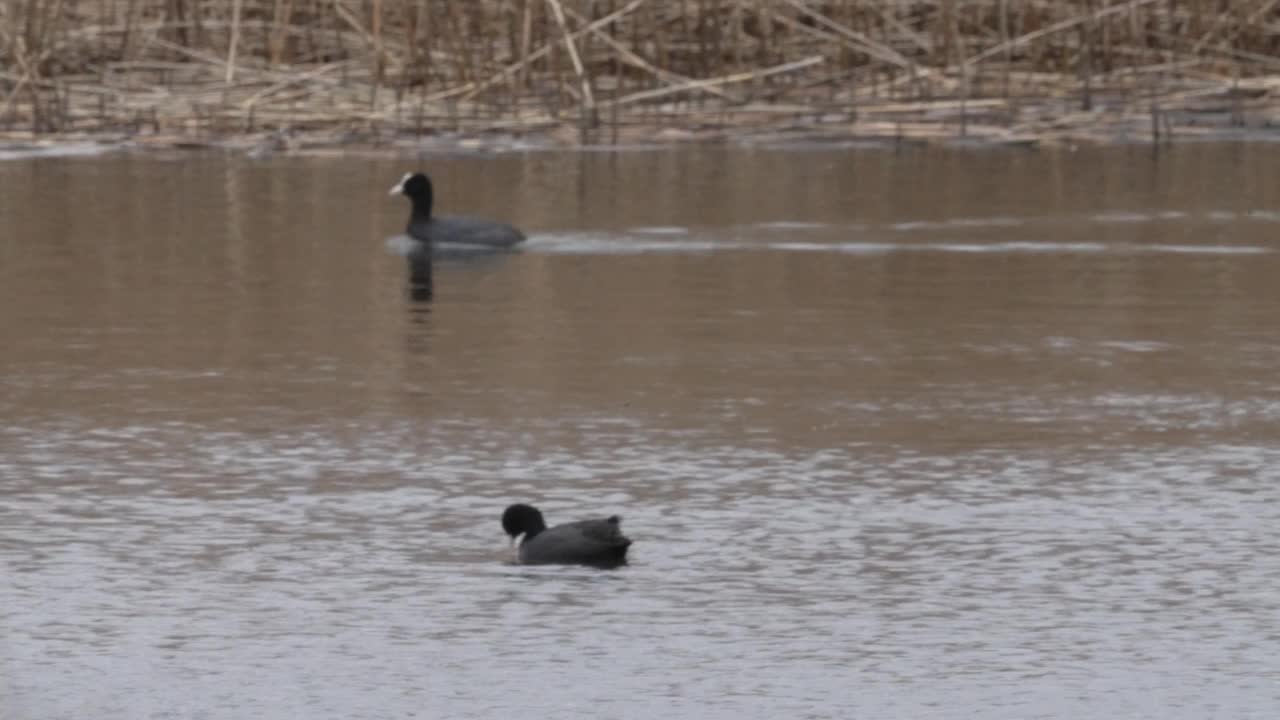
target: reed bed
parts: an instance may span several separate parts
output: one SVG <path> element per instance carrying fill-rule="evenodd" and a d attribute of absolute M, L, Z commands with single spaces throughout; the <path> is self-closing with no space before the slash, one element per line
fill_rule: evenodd
<path fill-rule="evenodd" d="M 1264 128 L 1280 118 L 1274 98 L 1280 78 L 1280 1 L 1265 0 L 0 0 L 0 131 L 12 136 L 68 136 L 113 133 L 196 142 L 273 133 L 342 142 L 437 135 L 541 136 L 569 143 L 798 135 L 916 138 L 960 137 L 1009 142 L 1036 142 L 1056 138 L 1160 137 L 1233 128 Z"/>

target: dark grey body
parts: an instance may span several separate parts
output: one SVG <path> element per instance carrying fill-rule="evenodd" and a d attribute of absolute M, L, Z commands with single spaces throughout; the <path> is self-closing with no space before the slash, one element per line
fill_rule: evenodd
<path fill-rule="evenodd" d="M 526 239 L 523 233 L 508 224 L 481 218 L 462 216 L 449 216 L 424 218 L 411 217 L 406 233 L 415 239 L 436 247 L 443 245 L 454 245 L 493 249 L 506 249 L 514 247 Z"/>
<path fill-rule="evenodd" d="M 619 523 L 616 518 L 596 520 L 587 520 L 563 524 L 548 529 L 521 543 L 517 554 L 520 564 L 577 564 L 608 567 L 626 564 L 626 553 L 631 541 L 621 533 Z"/>

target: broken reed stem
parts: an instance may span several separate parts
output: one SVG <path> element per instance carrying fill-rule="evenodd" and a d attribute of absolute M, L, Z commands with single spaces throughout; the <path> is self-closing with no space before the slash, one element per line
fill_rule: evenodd
<path fill-rule="evenodd" d="M 236 64 L 236 57 L 240 36 L 240 25 L 243 0 L 233 0 L 232 12 L 231 31 L 227 54 L 225 73 L 225 84 L 230 85 L 234 80 Z"/>
<path fill-rule="evenodd" d="M 459 88 L 435 95 L 432 99 L 441 99 L 461 95 L 462 100 L 470 99 L 480 92 L 501 82 L 503 78 L 514 73 L 527 74 L 529 67 L 549 54 L 557 43 L 549 42 L 533 52 L 525 51 L 521 60 L 502 69 L 481 83 L 472 83 Z M 575 39 L 589 32 L 593 32 L 622 16 L 628 14 L 647 0 L 632 0 L 628 5 L 572 33 L 569 37 Z M 524 86 L 526 81 L 519 81 L 519 85 Z"/>
<path fill-rule="evenodd" d="M 581 103 L 581 125 L 583 132 L 596 124 L 596 109 L 590 81 L 577 50 L 576 44 L 568 26 L 560 0 L 547 0 L 552 10 L 557 23 L 563 35 L 563 41 L 570 57 L 574 72 L 580 83 L 582 96 Z"/>
<path fill-rule="evenodd" d="M 756 71 L 740 73 L 723 77 L 706 80 L 694 80 L 686 83 L 635 93 L 619 98 L 611 103 L 620 106 L 642 101 L 655 99 L 690 90 L 706 90 L 714 86 L 748 81 L 795 71 L 821 64 L 825 58 L 819 54 L 798 61 Z"/>

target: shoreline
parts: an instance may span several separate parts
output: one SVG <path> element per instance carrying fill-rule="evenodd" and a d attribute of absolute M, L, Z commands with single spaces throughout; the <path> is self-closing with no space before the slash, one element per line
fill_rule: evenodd
<path fill-rule="evenodd" d="M 407 153 L 491 153 L 557 151 L 629 151 L 717 145 L 779 149 L 927 147 L 979 149 L 1019 148 L 1037 150 L 1083 146 L 1162 146 L 1192 142 L 1280 142 L 1280 108 L 1263 107 L 1245 115 L 1237 108 L 1155 110 L 1142 113 L 1127 109 L 1060 113 L 1061 100 L 1035 105 L 1023 104 L 1022 112 L 1038 116 L 1038 120 L 1014 126 L 990 110 L 991 102 L 979 100 L 965 108 L 955 100 L 933 102 L 897 102 L 859 110 L 863 118 L 820 108 L 762 122 L 748 114 L 710 111 L 677 123 L 642 121 L 602 125 L 585 132 L 574 122 L 546 122 L 416 130 L 400 126 L 360 128 L 337 122 L 330 127 L 216 133 L 129 127 L 63 132 L 0 131 L 0 160 L 40 157 L 84 156 L 115 152 L 225 151 L 259 159 L 279 155 L 401 155 Z"/>

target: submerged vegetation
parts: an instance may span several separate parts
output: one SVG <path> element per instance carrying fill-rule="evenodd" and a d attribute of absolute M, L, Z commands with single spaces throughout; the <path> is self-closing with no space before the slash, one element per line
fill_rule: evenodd
<path fill-rule="evenodd" d="M 221 0 L 0 0 L 0 130 L 11 137 L 119 134 L 197 141 L 270 133 L 345 141 L 371 141 L 428 134 L 491 134 L 598 143 L 717 137 L 962 137 L 1008 142 L 1035 142 L 1057 139 L 1143 139 L 1268 127 L 1275 112 L 1274 89 L 1280 82 L 1280 4 L 1272 0 Z"/>

